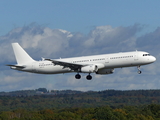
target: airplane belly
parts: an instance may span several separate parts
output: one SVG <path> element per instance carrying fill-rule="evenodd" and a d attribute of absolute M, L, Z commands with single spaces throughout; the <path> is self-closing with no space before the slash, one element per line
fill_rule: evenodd
<path fill-rule="evenodd" d="M 64 68 L 61 66 L 45 66 L 43 67 L 38 67 L 40 68 L 36 69 L 37 73 L 46 74 L 54 74 L 65 73 L 70 72 L 72 71 L 68 68 Z"/>

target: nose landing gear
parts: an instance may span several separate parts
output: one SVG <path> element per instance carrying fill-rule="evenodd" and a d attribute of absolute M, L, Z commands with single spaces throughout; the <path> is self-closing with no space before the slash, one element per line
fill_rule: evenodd
<path fill-rule="evenodd" d="M 138 72 L 138 74 L 141 74 L 143 72 L 140 70 L 140 66 L 137 66 Z"/>

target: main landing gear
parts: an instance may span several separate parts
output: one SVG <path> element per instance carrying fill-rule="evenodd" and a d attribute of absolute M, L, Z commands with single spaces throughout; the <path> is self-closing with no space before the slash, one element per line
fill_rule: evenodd
<path fill-rule="evenodd" d="M 86 76 L 87 81 L 88 80 L 91 80 L 92 78 L 92 76 L 90 74 Z"/>
<path fill-rule="evenodd" d="M 81 75 L 79 73 L 75 75 L 76 80 L 77 79 L 80 79 L 81 77 Z M 92 78 L 92 76 L 90 74 L 86 76 L 87 81 L 88 80 L 91 80 Z"/>
<path fill-rule="evenodd" d="M 140 70 L 140 66 L 137 66 L 138 72 L 138 74 L 141 74 L 143 72 Z"/>
<path fill-rule="evenodd" d="M 79 73 L 75 75 L 76 80 L 77 79 L 80 79 L 81 77 L 81 75 Z"/>

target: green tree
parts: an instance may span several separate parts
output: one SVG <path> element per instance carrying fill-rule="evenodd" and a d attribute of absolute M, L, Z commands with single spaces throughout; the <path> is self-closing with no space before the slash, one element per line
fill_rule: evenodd
<path fill-rule="evenodd" d="M 47 93 L 47 89 L 45 88 L 38 88 L 37 91 L 40 91 L 44 93 Z"/>
<path fill-rule="evenodd" d="M 119 120 L 113 113 L 113 112 L 111 108 L 107 106 L 108 107 L 103 107 L 97 108 L 95 109 L 94 118 L 97 120 Z"/>

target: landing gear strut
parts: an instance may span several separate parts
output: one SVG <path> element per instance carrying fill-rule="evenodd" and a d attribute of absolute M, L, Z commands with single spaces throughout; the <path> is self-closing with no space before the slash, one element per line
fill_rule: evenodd
<path fill-rule="evenodd" d="M 80 79 L 81 77 L 81 75 L 79 73 L 75 75 L 76 80 L 77 79 Z"/>
<path fill-rule="evenodd" d="M 141 74 L 142 73 L 140 69 L 140 66 L 137 66 L 138 70 L 138 74 Z"/>

